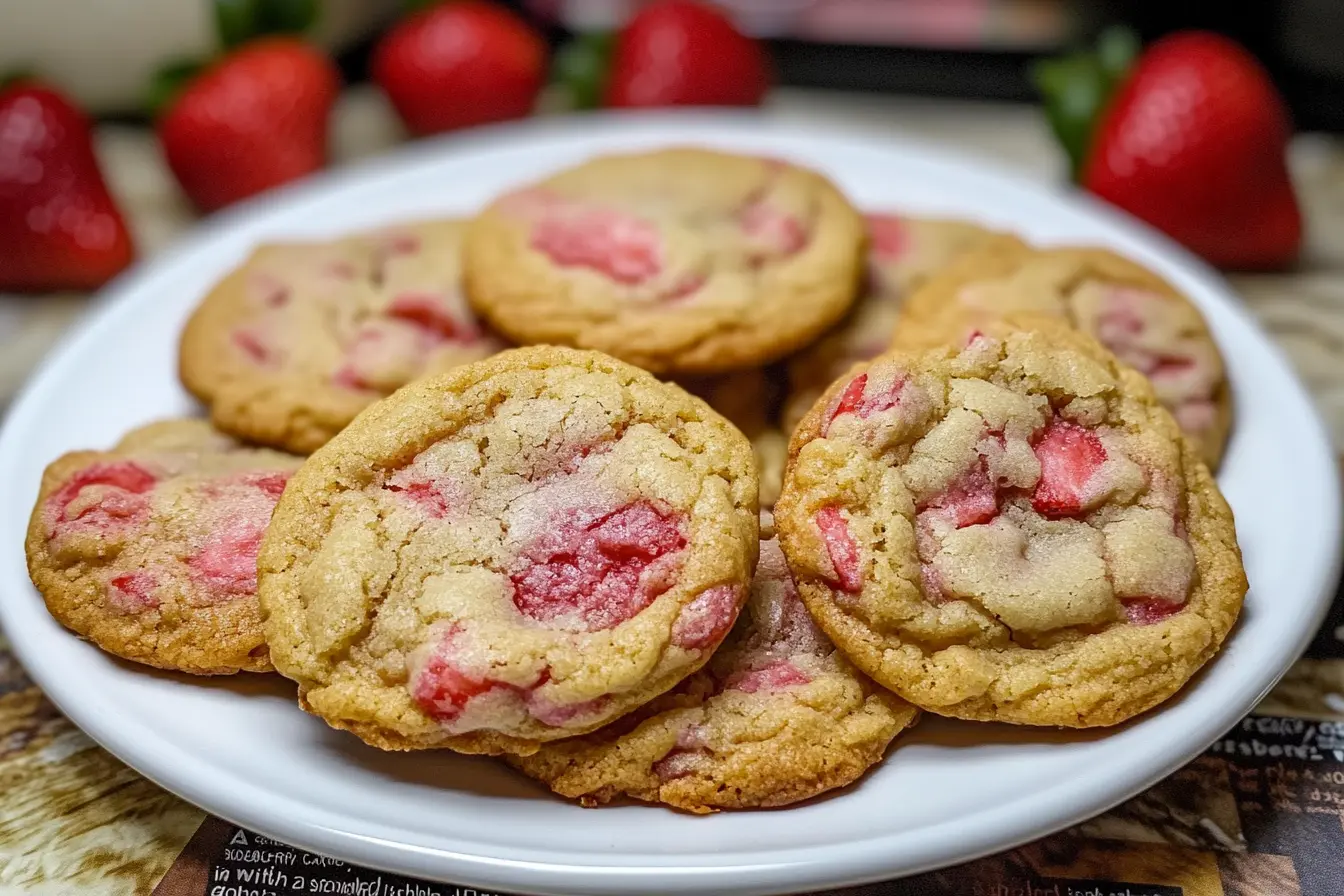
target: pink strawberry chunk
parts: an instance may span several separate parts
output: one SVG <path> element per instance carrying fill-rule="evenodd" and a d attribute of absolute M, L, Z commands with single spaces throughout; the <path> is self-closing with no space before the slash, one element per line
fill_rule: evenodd
<path fill-rule="evenodd" d="M 1041 467 L 1041 476 L 1032 498 L 1032 506 L 1040 514 L 1050 517 L 1061 517 L 1079 513 L 1088 499 L 1089 487 L 1107 458 L 1106 450 L 1095 433 L 1073 423 L 1057 420 L 1049 424 L 1033 449 Z"/>
<path fill-rule="evenodd" d="M 471 333 L 465 332 L 438 296 L 422 293 L 404 293 L 395 297 L 387 307 L 386 312 L 391 317 L 409 322 L 443 339 L 470 337 Z"/>
<path fill-rule="evenodd" d="M 958 529 L 992 520 L 999 512 L 996 488 L 989 478 L 982 459 L 942 493 L 927 502 L 924 506 L 950 522 Z"/>
<path fill-rule="evenodd" d="M 808 233 L 797 217 L 783 212 L 765 200 L 755 200 L 744 206 L 739 215 L 739 223 L 744 233 L 755 242 L 764 247 L 766 254 L 786 257 L 797 253 L 807 245 Z"/>
<path fill-rule="evenodd" d="M 837 506 L 824 507 L 816 514 L 815 521 L 827 549 L 838 583 L 845 592 L 856 593 L 861 590 L 862 584 L 859 550 L 850 533 L 847 522 Z"/>
<path fill-rule="evenodd" d="M 594 270 L 621 284 L 638 285 L 658 275 L 663 269 L 661 240 L 657 228 L 647 221 L 613 209 L 593 208 L 574 214 L 545 214 L 536 225 L 531 240 L 532 247 L 548 256 L 554 263 L 563 267 L 582 267 Z"/>
<path fill-rule="evenodd" d="M 727 585 L 711 588 L 702 593 L 682 610 L 672 629 L 671 640 L 674 645 L 686 649 L 699 649 L 718 643 L 726 634 L 736 620 L 740 604 L 738 588 Z"/>
<path fill-rule="evenodd" d="M 471 700 L 497 689 L 510 689 L 507 684 L 471 675 L 456 667 L 445 654 L 447 650 L 440 648 L 429 659 L 415 680 L 412 689 L 413 700 L 430 716 L 442 722 L 451 722 L 459 718 Z"/>
<path fill-rule="evenodd" d="M 186 560 L 197 579 L 216 596 L 228 598 L 255 593 L 257 581 L 257 556 L 266 525 L 266 520 L 243 517 L 236 517 L 227 521 L 207 538 L 199 551 Z"/>
<path fill-rule="evenodd" d="M 762 691 L 769 692 L 778 691 L 810 683 L 811 677 L 787 659 L 782 659 L 757 668 L 749 669 L 730 677 L 726 682 L 725 689 L 754 694 Z"/>
<path fill-rule="evenodd" d="M 867 419 L 873 415 L 898 407 L 907 382 L 903 377 L 895 377 L 887 388 L 874 390 L 872 394 L 868 394 L 869 374 L 863 373 L 853 378 L 837 396 L 829 415 L 822 434 L 826 436 L 835 420 L 845 414 L 854 413 L 862 419 Z"/>
<path fill-rule="evenodd" d="M 67 528 L 75 524 L 81 527 L 103 529 L 137 520 L 147 515 L 149 508 L 148 493 L 156 483 L 154 475 L 132 461 L 95 464 L 77 473 L 51 496 L 48 503 L 57 526 Z M 93 490 L 88 496 L 84 491 Z"/>
<path fill-rule="evenodd" d="M 897 260 L 907 251 L 910 243 L 909 229 L 904 219 L 899 216 L 883 214 L 869 214 L 866 219 L 869 234 L 871 253 L 880 260 L 886 262 Z"/>
<path fill-rule="evenodd" d="M 1122 601 L 1123 608 L 1130 623 L 1137 625 L 1153 624 L 1164 620 L 1181 611 L 1184 607 L 1183 603 L 1157 598 L 1133 598 Z"/>
<path fill-rule="evenodd" d="M 153 593 L 156 585 L 155 578 L 146 571 L 136 571 L 117 576 L 109 580 L 107 594 L 109 601 L 117 608 L 125 612 L 137 612 L 158 607 L 160 602 Z"/>
<path fill-rule="evenodd" d="M 272 351 L 265 341 L 254 329 L 236 329 L 231 335 L 232 342 L 256 364 L 268 364 L 272 359 Z"/>
<path fill-rule="evenodd" d="M 511 577 L 514 587 L 513 601 L 521 613 L 540 622 L 565 622 L 586 631 L 607 630 L 637 615 L 672 583 L 661 561 L 672 558 L 687 546 L 680 515 L 664 512 L 641 500 L 600 516 L 577 514 L 558 523 L 530 547 L 516 563 Z"/>

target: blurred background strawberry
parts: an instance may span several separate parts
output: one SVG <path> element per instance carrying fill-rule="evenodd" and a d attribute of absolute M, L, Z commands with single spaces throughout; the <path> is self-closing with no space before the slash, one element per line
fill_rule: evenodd
<path fill-rule="evenodd" d="M 311 174 L 359 146 L 386 147 L 341 123 L 344 104 L 381 116 L 399 140 L 562 111 L 696 106 L 741 107 L 762 104 L 776 86 L 846 90 L 851 108 L 863 91 L 1041 104 L 1079 186 L 1164 231 L 1211 262 L 1226 269 L 1281 269 L 1303 254 L 1307 233 L 1286 156 L 1295 129 L 1344 130 L 1344 5 L 1328 0 L 1286 0 L 1206 9 L 1109 0 L 462 0 L 128 0 L 114 11 L 79 0 L 55 0 L 0 27 L 0 75 L 21 71 L 40 75 L 72 148 L 43 149 L 73 161 L 51 169 L 69 174 L 33 185 L 0 184 L 11 208 L 46 207 L 59 196 L 89 211 L 83 231 L 43 231 L 42 251 L 19 251 L 39 233 L 21 222 L 46 220 L 41 212 L 9 217 L 0 251 L 0 288 L 95 287 L 127 264 L 132 252 L 125 221 L 99 171 L 81 104 L 123 128 L 152 121 L 160 154 L 187 207 L 207 213 Z M 12 132 L 0 132 L 0 158 L 16 159 L 38 150 Z"/>
<path fill-rule="evenodd" d="M 1214 33 L 1189 30 L 1163 37 L 1135 59 L 1136 43 L 1125 31 L 1105 35 L 1095 54 L 1079 54 L 1037 66 L 1037 77 L 1054 130 L 1069 154 L 1074 175 L 1082 186 L 1160 229 L 1216 265 L 1231 269 L 1281 268 L 1296 259 L 1302 240 L 1302 218 L 1289 176 L 1286 160 L 1291 127 L 1287 106 L 1264 69 L 1241 45 Z"/>
<path fill-rule="evenodd" d="M 34 81 L 18 81 L 0 91 L 0 290 L 29 291 L 96 288 L 130 264 L 134 249 L 121 213 L 112 199 L 95 158 L 88 118 L 58 91 Z"/>

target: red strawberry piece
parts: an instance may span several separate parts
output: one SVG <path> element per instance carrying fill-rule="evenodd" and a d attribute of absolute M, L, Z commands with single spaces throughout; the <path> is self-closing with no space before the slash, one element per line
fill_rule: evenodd
<path fill-rule="evenodd" d="M 771 692 L 807 684 L 811 681 L 811 677 L 788 660 L 778 660 L 762 667 L 750 669 L 730 677 L 725 684 L 725 689 L 754 694 L 762 691 Z"/>
<path fill-rule="evenodd" d="M 413 14 L 391 29 L 376 47 L 371 62 L 371 73 L 410 132 L 417 135 L 528 116 L 545 81 L 548 48 L 542 38 L 517 16 L 496 4 L 471 0 L 440 4 Z"/>
<path fill-rule="evenodd" d="M 1041 476 L 1032 497 L 1032 506 L 1037 512 L 1050 517 L 1063 517 L 1079 512 L 1087 501 L 1089 484 L 1107 458 L 1105 448 L 1094 433 L 1075 424 L 1057 420 L 1048 425 L 1033 450 L 1041 466 Z"/>
<path fill-rule="evenodd" d="M 282 280 L 270 274 L 258 272 L 251 275 L 248 281 L 248 289 L 250 294 L 259 304 L 273 308 L 280 307 L 287 303 L 290 297 L 290 290 L 288 285 Z"/>
<path fill-rule="evenodd" d="M 530 715 L 544 724 L 554 726 L 562 726 L 578 718 L 593 715 L 603 710 L 609 702 L 609 697 L 605 695 L 594 699 L 575 703 L 553 703 L 539 696 L 535 688 L 526 692 L 524 702 Z"/>
<path fill-rule="evenodd" d="M 229 520 L 209 535 L 199 551 L 186 561 L 200 583 L 217 596 L 239 596 L 255 593 L 257 581 L 257 557 L 267 520 L 239 516 Z"/>
<path fill-rule="evenodd" d="M 828 552 L 838 583 L 845 592 L 856 593 L 861 590 L 862 584 L 859 550 L 849 531 L 848 524 L 838 507 L 824 507 L 816 514 L 815 521 Z"/>
<path fill-rule="evenodd" d="M 594 208 L 574 214 L 545 214 L 533 230 L 531 242 L 533 248 L 548 255 L 556 265 L 590 268 L 622 284 L 635 285 L 654 277 L 662 271 L 662 249 L 660 236 L 656 227 L 645 220 L 611 209 Z"/>
<path fill-rule="evenodd" d="M 795 254 L 808 244 L 808 232 L 798 218 L 775 207 L 768 200 L 758 199 L 747 204 L 739 213 L 739 223 L 744 233 L 758 248 L 756 261 L 762 261 L 768 257 L 785 257 Z"/>
<path fill-rule="evenodd" d="M 680 516 L 662 512 L 647 501 L 639 501 L 600 516 L 577 514 L 573 518 L 561 520 L 523 553 L 512 574 L 514 604 L 523 615 L 542 622 L 568 623 L 588 632 L 609 629 L 637 615 L 671 584 L 658 561 L 678 554 L 687 545 Z"/>
<path fill-rule="evenodd" d="M 158 607 L 160 603 L 153 592 L 156 585 L 155 578 L 149 573 L 142 570 L 115 576 L 109 581 L 107 595 L 109 600 L 116 608 L 126 612 L 137 612 Z"/>
<path fill-rule="evenodd" d="M 188 83 L 157 122 L 157 130 L 168 165 L 191 200 L 203 211 L 211 211 L 321 169 L 327 160 L 327 121 L 339 88 L 339 74 L 329 59 L 303 42 L 291 38 L 269 37 L 241 46 Z"/>
<path fill-rule="evenodd" d="M 31 82 L 20 82 L 0 91 L 0 291 L 92 290 L 100 286 L 131 263 L 135 251 L 125 223 L 105 183 L 94 154 L 88 119 L 56 90 Z"/>
<path fill-rule="evenodd" d="M 698 649 L 716 644 L 728 633 L 737 617 L 740 604 L 738 589 L 731 586 L 718 586 L 707 590 L 698 596 L 682 610 L 672 628 L 671 641 L 673 645 L 686 649 Z"/>
<path fill-rule="evenodd" d="M 1089 190 L 1159 228 L 1217 266 L 1236 268 L 1266 268 L 1286 265 L 1299 253 L 1303 223 L 1286 164 L 1286 150 L 1291 128 L 1285 105 L 1266 72 L 1250 53 L 1230 39 L 1209 32 L 1181 32 L 1159 39 L 1145 51 L 1106 107 L 1090 146 L 1080 180 Z"/>
<path fill-rule="evenodd" d="M 692 105 L 747 106 L 759 104 L 770 86 L 768 58 L 759 43 L 741 33 L 721 10 L 698 0 L 656 0 L 643 6 L 618 34 L 605 94 L 606 104 L 615 107 L 654 107 Z"/>
<path fill-rule="evenodd" d="M 870 252 L 881 261 L 890 261 L 900 258 L 908 249 L 910 242 L 909 228 L 904 219 L 898 215 L 876 214 L 866 215 L 867 228 L 870 238 Z"/>
<path fill-rule="evenodd" d="M 256 328 L 238 328 L 231 335 L 231 341 L 251 360 L 260 365 L 268 365 L 273 359 L 273 355 L 265 337 Z"/>
<path fill-rule="evenodd" d="M 850 413 L 856 414 L 862 419 L 866 419 L 874 414 L 890 410 L 898 406 L 906 381 L 899 377 L 895 378 L 888 388 L 876 390 L 873 394 L 867 394 L 869 378 L 867 372 L 852 379 L 837 396 L 823 428 L 823 437 L 828 434 L 832 423 L 842 415 Z"/>
<path fill-rule="evenodd" d="M 463 330 L 439 297 L 431 294 L 417 293 L 404 293 L 395 297 L 387 307 L 386 312 L 391 317 L 409 322 L 443 339 L 461 338 L 472 334 L 461 332 Z"/>
<path fill-rule="evenodd" d="M 96 464 L 80 471 L 56 491 L 49 500 L 55 522 L 53 531 L 72 527 L 102 529 L 133 521 L 147 514 L 149 506 L 147 493 L 154 487 L 156 480 L 152 473 L 129 461 Z M 87 489 L 97 489 L 91 495 L 83 494 Z"/>
<path fill-rule="evenodd" d="M 259 489 L 268 496 L 277 499 L 281 496 L 292 474 L 288 471 L 276 471 L 274 472 L 263 472 L 247 473 L 240 477 L 239 481 L 246 485 L 254 487 Z"/>
<path fill-rule="evenodd" d="M 453 662 L 454 642 L 459 632 L 455 630 L 449 632 L 430 656 L 414 680 L 411 691 L 413 698 L 424 711 L 436 720 L 450 722 L 459 718 L 470 700 L 498 689 L 514 689 L 505 683 L 480 677 L 462 670 Z"/>
<path fill-rule="evenodd" d="M 948 520 L 958 529 L 992 520 L 999 512 L 996 489 L 989 478 L 982 459 L 944 491 L 926 503 L 924 508 Z"/>
<path fill-rule="evenodd" d="M 1181 611 L 1185 605 L 1179 602 L 1170 601 L 1158 598 L 1135 598 L 1121 601 L 1123 607 L 1130 624 L 1145 625 L 1160 622 Z"/>
<path fill-rule="evenodd" d="M 387 490 L 399 494 L 420 508 L 433 518 L 442 518 L 447 516 L 454 503 L 460 503 L 461 497 L 459 492 L 451 483 L 440 480 L 429 481 L 422 473 L 411 468 L 398 471 L 389 478 L 386 486 Z"/>

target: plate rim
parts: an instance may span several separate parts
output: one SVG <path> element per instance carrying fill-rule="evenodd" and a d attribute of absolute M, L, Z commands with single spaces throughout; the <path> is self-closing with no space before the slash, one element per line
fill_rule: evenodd
<path fill-rule="evenodd" d="M 933 142 L 859 128 L 829 127 L 823 136 L 796 122 L 758 114 L 697 111 L 635 114 L 597 113 L 578 118 L 543 119 L 492 126 L 464 134 L 440 136 L 323 174 L 238 205 L 201 223 L 172 247 L 133 267 L 103 290 L 79 322 L 37 366 L 11 404 L 0 433 L 0 470 L 6 465 L 15 420 L 25 420 L 45 381 L 71 357 L 77 357 L 108 321 L 162 270 L 174 268 L 246 222 L 340 188 L 369 182 L 445 155 L 471 157 L 481 145 L 602 131 L 610 137 L 676 123 L 697 131 L 691 141 L 705 139 L 697 128 L 726 128 L 729 140 L 751 127 L 779 136 L 915 153 L 955 167 L 969 167 L 1016 187 L 1046 194 L 1148 244 L 1222 300 L 1219 308 L 1253 331 L 1269 358 L 1289 377 L 1308 414 L 1315 444 L 1332 462 L 1333 448 L 1313 401 L 1283 353 L 1243 306 L 1221 276 L 1163 235 L 1091 197 L 1036 180 L 980 156 Z M 270 823 L 274 803 L 242 800 L 194 783 L 209 770 L 175 744 L 171 750 L 186 761 L 164 775 L 144 771 L 143 751 L 78 708 L 71 714 L 67 690 L 19 639 L 10 638 L 14 654 L 52 702 L 95 741 L 150 780 L 212 814 L 273 839 L 377 870 L 461 883 L 459 874 L 485 885 L 519 893 L 624 893 L 656 881 L 659 892 L 693 892 L 709 883 L 742 893 L 765 894 L 893 879 L 875 839 L 865 840 L 870 856 L 841 863 L 810 853 L 837 850 L 832 845 L 791 851 L 798 860 L 786 863 L 775 852 L 767 865 L 742 864 L 751 853 L 733 853 L 735 864 L 682 867 L 595 866 L 508 859 L 432 850 L 305 822 L 301 839 L 292 829 Z M 1008 837 L 982 835 L 977 845 L 951 856 L 933 857 L 897 871 L 900 877 L 966 861 L 1029 842 L 1093 816 L 1129 798 L 1197 756 L 1248 713 L 1302 654 L 1329 610 L 1343 555 L 1340 500 L 1326 500 L 1327 519 L 1316 522 L 1328 532 L 1333 554 L 1321 565 L 1314 611 L 1299 629 L 1296 645 L 1253 698 L 1205 717 L 1196 737 L 1161 772 L 1131 773 L 1129 783 L 1079 811 L 1056 811 L 1047 823 Z M 389 863 L 381 857 L 396 854 L 408 860 L 427 855 L 456 867 L 434 869 Z M 1019 807 L 1012 804 L 975 815 L 982 830 Z M 1339 495 L 1339 470 L 1328 461 L 1322 490 Z M 1077 788 L 1065 781 L 1038 796 L 1059 793 L 1058 801 Z M 6 601 L 0 601 L 0 623 L 11 617 Z M 946 821 L 925 830 L 936 830 L 960 822 Z M 201 764 L 191 775 L 180 771 Z"/>

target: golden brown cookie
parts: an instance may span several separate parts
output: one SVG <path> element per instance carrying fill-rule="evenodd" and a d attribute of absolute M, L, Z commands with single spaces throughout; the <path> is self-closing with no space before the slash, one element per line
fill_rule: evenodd
<path fill-rule="evenodd" d="M 1097 339 L 1123 361 L 1147 376 L 1163 404 L 1171 411 L 1211 468 L 1217 469 L 1232 421 L 1232 402 L 1221 356 L 1199 310 L 1180 292 L 1149 270 L 1106 249 L 1072 248 L 1041 250 L 1000 245 L 968 255 L 914 293 L 904 306 L 894 335 L 893 348 L 916 349 L 960 343 L 984 321 L 1012 313 L 1054 314 Z"/>
<path fill-rule="evenodd" d="M 223 674 L 271 669 L 256 599 L 256 555 L 273 507 L 300 458 L 268 450 L 244 447 L 200 420 L 173 420 L 147 425 L 129 433 L 112 450 L 71 452 L 51 464 L 45 472 L 26 543 L 30 575 L 56 620 L 111 654 L 152 666 L 198 674 Z"/>
<path fill-rule="evenodd" d="M 1095 342 L 1051 317 L 991 323 L 964 348 L 886 354 L 833 385 L 810 411 L 794 436 L 775 522 L 804 601 L 822 628 L 861 669 L 920 708 L 960 718 L 1075 727 L 1114 725 L 1156 705 L 1176 692 L 1216 652 L 1236 620 L 1246 588 L 1231 512 L 1209 472 L 1143 376 L 1118 362 Z"/>
<path fill-rule="evenodd" d="M 704 669 L 652 703 L 589 735 L 546 744 L 533 755 L 511 759 L 513 765 L 563 795 L 593 806 L 623 795 L 701 813 L 717 809 L 783 806 L 850 784 L 881 760 L 893 738 L 916 719 L 918 711 L 857 671 L 816 628 L 798 596 L 777 542 L 772 538 L 761 542 L 760 560 L 748 603 L 730 636 Z"/>
<path fill-rule="evenodd" d="M 463 226 L 455 221 L 424 221 L 333 241 L 264 245 L 209 292 L 188 321 L 180 343 L 179 372 L 185 387 L 209 407 L 212 418 L 221 429 L 249 440 L 301 453 L 313 451 L 346 425 L 364 407 L 416 377 L 482 358 L 500 349 L 503 343 L 483 330 L 461 295 L 459 253 Z"/>
<path fill-rule="evenodd" d="M 788 363 L 789 392 L 783 410 L 783 428 L 790 432 L 827 386 L 856 363 L 872 359 L 888 348 L 902 302 L 911 292 L 963 254 L 990 246 L 1024 246 L 1017 238 L 960 220 L 912 217 L 887 213 L 875 213 L 864 216 L 869 235 L 868 279 L 861 296 L 844 320 L 812 345 L 792 357 Z"/>
<path fill-rule="evenodd" d="M 784 162 L 697 149 L 670 150 L 598 158 L 499 199 L 470 224 L 464 258 L 466 287 L 474 308 L 503 333 L 523 344 L 550 343 L 600 350 L 660 374 L 714 373 L 760 365 L 800 348 L 838 320 L 854 301 L 861 277 L 865 239 L 861 217 L 829 181 L 812 171 Z"/>
<path fill-rule="evenodd" d="M 587 733 L 662 693 L 701 667 L 732 626 L 746 595 L 757 556 L 757 482 L 749 443 L 701 400 L 636 368 L 594 352 L 538 346 L 511 351 L 411 384 L 367 410 L 303 465 L 280 503 L 259 557 L 260 595 L 274 666 L 298 683 L 303 707 L 384 750 L 447 747 L 466 752 L 531 752 L 539 742 Z"/>

